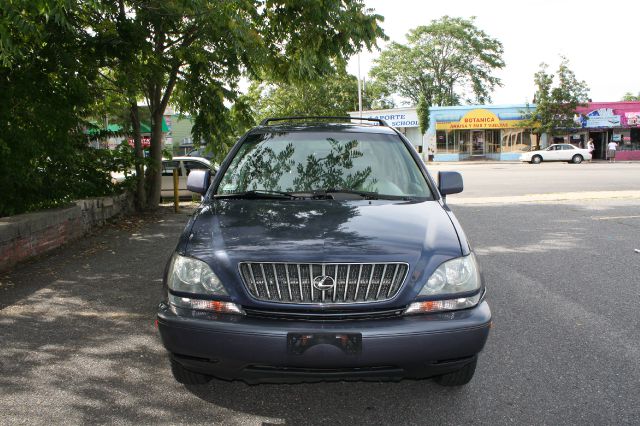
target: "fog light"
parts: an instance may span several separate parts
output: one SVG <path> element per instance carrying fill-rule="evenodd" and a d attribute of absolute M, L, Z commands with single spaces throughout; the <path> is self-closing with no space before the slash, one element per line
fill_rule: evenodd
<path fill-rule="evenodd" d="M 229 302 L 211 300 L 193 299 L 169 294 L 169 302 L 174 306 L 181 308 L 206 311 L 218 313 L 235 314 L 243 315 L 245 314 L 241 307 L 235 303 Z"/>
<path fill-rule="evenodd" d="M 428 313 L 450 311 L 468 308 L 476 306 L 481 298 L 481 293 L 470 297 L 453 299 L 418 302 L 412 303 L 404 312 L 404 314 L 411 314 Z"/>

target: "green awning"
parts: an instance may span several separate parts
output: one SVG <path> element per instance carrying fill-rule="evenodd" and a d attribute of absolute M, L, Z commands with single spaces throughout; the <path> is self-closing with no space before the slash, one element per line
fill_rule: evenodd
<path fill-rule="evenodd" d="M 151 133 L 151 127 L 150 123 L 145 123 L 141 122 L 141 133 Z M 169 129 L 163 116 L 162 123 L 162 132 L 166 134 L 169 130 Z"/>
<path fill-rule="evenodd" d="M 94 127 L 87 130 L 86 133 L 93 136 L 96 135 L 103 133 L 121 133 L 123 129 L 123 127 L 117 124 L 109 124 L 106 128 L 102 128 Z"/>
<path fill-rule="evenodd" d="M 126 133 L 121 125 L 117 124 L 110 124 L 105 128 L 100 128 L 95 123 L 92 127 L 86 130 L 86 134 L 93 136 L 96 136 L 101 134 L 118 133 Z M 141 128 L 141 133 L 146 134 L 151 133 L 151 127 L 150 123 L 141 122 L 140 126 Z M 163 116 L 162 123 L 162 132 L 165 133 L 169 132 L 169 129 Z"/>

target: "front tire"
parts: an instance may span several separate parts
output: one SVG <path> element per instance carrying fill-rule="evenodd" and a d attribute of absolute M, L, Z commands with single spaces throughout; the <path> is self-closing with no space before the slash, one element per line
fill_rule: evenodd
<path fill-rule="evenodd" d="M 465 385 L 470 382 L 474 375 L 477 363 L 477 357 L 473 361 L 467 364 L 459 370 L 439 376 L 434 378 L 435 382 L 442 386 L 460 386 Z"/>
<path fill-rule="evenodd" d="M 582 155 L 578 154 L 577 154 L 573 156 L 572 161 L 575 164 L 580 164 L 583 160 L 583 159 Z"/>
<path fill-rule="evenodd" d="M 540 155 L 536 155 L 532 157 L 531 162 L 533 164 L 540 164 L 542 161 L 542 157 Z"/>
<path fill-rule="evenodd" d="M 212 377 L 210 376 L 188 370 L 176 361 L 172 359 L 171 362 L 171 368 L 174 378 L 180 383 L 187 385 L 202 385 L 207 383 L 211 381 Z"/>

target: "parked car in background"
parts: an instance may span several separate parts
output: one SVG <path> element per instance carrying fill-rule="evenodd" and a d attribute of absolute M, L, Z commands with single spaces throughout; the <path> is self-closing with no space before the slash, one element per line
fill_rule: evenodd
<path fill-rule="evenodd" d="M 457 219 L 445 202 L 445 196 L 463 191 L 462 177 L 456 172 L 439 172 L 437 184 L 407 138 L 382 120 L 362 119 L 378 125 L 352 123 L 352 118 L 323 117 L 332 123 L 313 121 L 301 124 L 299 118 L 283 125 L 268 119 L 242 137 L 229 154 L 212 183 L 208 171 L 193 170 L 188 178 L 189 189 L 205 197 L 186 226 L 165 271 L 163 299 L 158 308 L 158 326 L 163 345 L 169 351 L 174 378 L 185 384 L 204 384 L 214 377 L 259 382 L 365 379 L 435 378 L 438 383 L 449 386 L 465 385 L 473 377 L 479 352 L 483 349 L 491 327 L 491 313 L 485 298 L 485 286 L 478 262 Z"/>
<path fill-rule="evenodd" d="M 538 164 L 544 161 L 563 161 L 578 164 L 585 160 L 591 160 L 592 156 L 587 149 L 577 148 L 576 146 L 569 144 L 554 144 L 545 149 L 531 151 L 521 154 L 520 161 L 527 162 L 534 164 Z"/>
<path fill-rule="evenodd" d="M 194 149 L 188 152 L 186 156 L 195 157 L 200 157 L 205 158 L 211 161 L 214 155 L 212 152 L 207 150 L 206 147 L 199 147 L 201 148 Z"/>
<path fill-rule="evenodd" d="M 179 184 L 179 197 L 192 198 L 193 194 L 187 188 L 187 179 L 192 170 L 210 170 L 212 176 L 216 174 L 216 169 L 208 159 L 200 157 L 184 156 L 178 156 L 171 159 L 162 159 L 162 176 L 161 197 L 166 198 L 173 198 L 173 170 L 178 168 Z"/>
<path fill-rule="evenodd" d="M 213 177 L 217 171 L 217 167 L 206 158 L 182 156 L 178 156 L 171 159 L 162 159 L 161 197 L 166 198 L 173 198 L 173 170 L 178 168 L 179 184 L 179 197 L 183 198 L 193 198 L 193 193 L 187 190 L 187 179 L 192 170 L 210 170 Z M 125 181 L 125 173 L 121 172 L 112 172 L 111 175 L 113 183 L 121 183 Z M 130 175 L 135 175 L 135 169 L 127 174 Z"/>

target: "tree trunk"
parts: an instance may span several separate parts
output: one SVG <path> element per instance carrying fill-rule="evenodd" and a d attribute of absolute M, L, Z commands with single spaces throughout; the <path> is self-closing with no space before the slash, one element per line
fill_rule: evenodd
<path fill-rule="evenodd" d="M 149 209 L 158 209 L 161 197 L 162 157 L 162 131 L 163 109 L 158 108 L 154 108 L 152 112 L 152 123 L 150 147 L 151 160 L 151 164 L 146 173 L 148 186 L 147 199 L 147 205 Z"/>
<path fill-rule="evenodd" d="M 140 119 L 138 106 L 136 101 L 134 98 L 130 103 L 130 115 L 131 119 L 134 144 L 136 178 L 135 204 L 136 210 L 141 211 L 147 208 L 147 199 L 145 190 L 144 161 L 144 155 L 142 146 L 140 126 Z"/>

